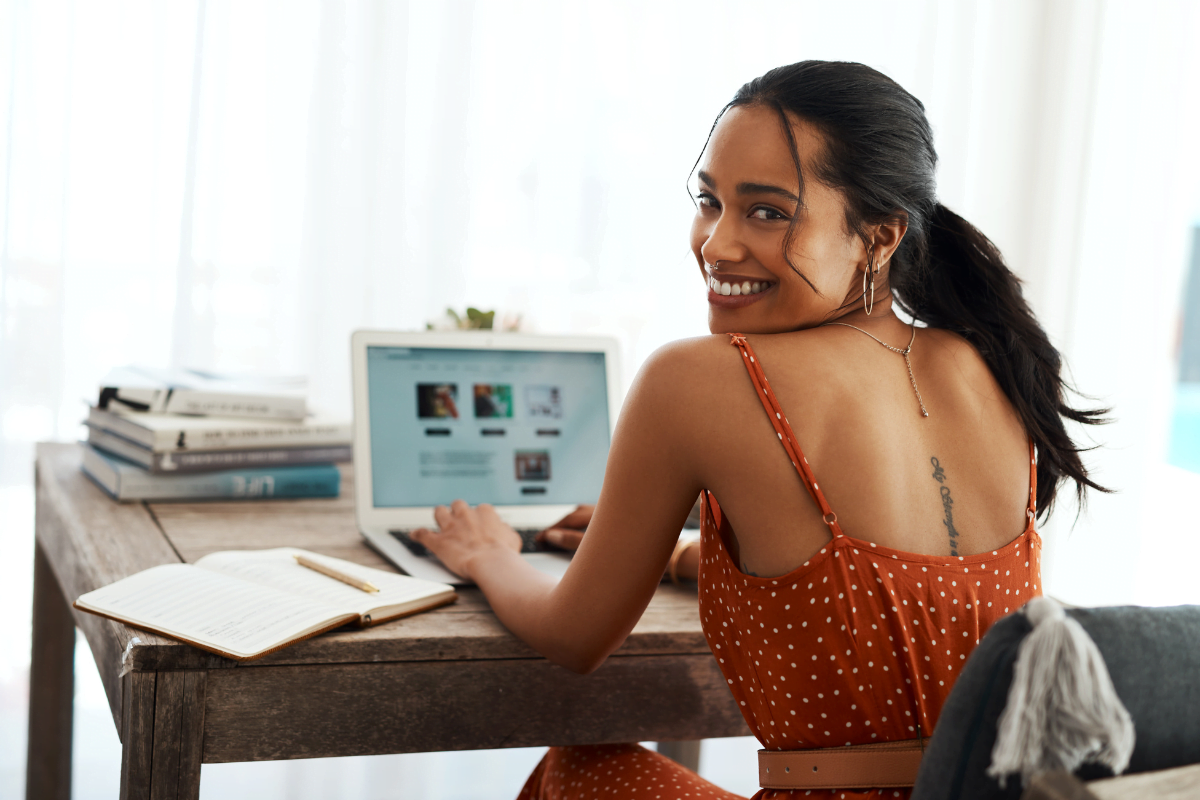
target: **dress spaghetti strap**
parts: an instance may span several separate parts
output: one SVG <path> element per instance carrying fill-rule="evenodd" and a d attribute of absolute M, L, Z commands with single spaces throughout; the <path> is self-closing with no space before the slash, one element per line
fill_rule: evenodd
<path fill-rule="evenodd" d="M 740 349 L 745 366 L 771 423 L 806 488 L 820 509 L 824 521 L 829 527 L 834 539 L 844 536 L 836 516 L 821 490 L 786 417 L 772 390 L 753 349 L 743 334 L 730 333 L 731 344 Z"/>
<path fill-rule="evenodd" d="M 753 349 L 744 335 L 739 333 L 729 333 L 731 344 L 739 348 L 743 357 L 743 361 L 765 411 L 788 455 L 808 491 L 821 510 L 824 519 L 835 539 L 844 536 L 835 514 L 825 498 L 787 419 L 784 415 Z M 1031 528 L 1036 517 L 1037 468 L 1035 446 L 1031 437 L 1029 441 L 1030 465 L 1029 500 L 1027 508 L 1027 523 Z"/>

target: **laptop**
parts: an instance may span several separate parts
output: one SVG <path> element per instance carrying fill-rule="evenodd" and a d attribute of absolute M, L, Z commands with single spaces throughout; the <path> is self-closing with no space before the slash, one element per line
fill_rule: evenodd
<path fill-rule="evenodd" d="M 407 536 L 421 526 L 437 530 L 432 509 L 461 498 L 472 505 L 488 503 L 523 536 L 522 556 L 540 571 L 561 577 L 569 563 L 569 555 L 532 541 L 535 535 L 583 503 L 597 502 L 619 401 L 618 345 L 615 339 L 596 337 L 557 337 L 483 331 L 423 332 L 356 331 L 352 337 L 354 423 L 355 506 L 358 528 L 368 544 L 401 570 L 415 577 L 459 585 L 468 585 Z"/>

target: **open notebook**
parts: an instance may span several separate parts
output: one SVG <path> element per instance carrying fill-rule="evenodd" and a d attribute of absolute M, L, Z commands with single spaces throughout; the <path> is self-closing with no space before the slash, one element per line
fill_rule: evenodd
<path fill-rule="evenodd" d="M 251 660 L 345 624 L 372 625 L 454 602 L 458 598 L 451 586 L 392 573 L 294 548 L 278 548 L 258 551 L 225 551 L 209 554 L 193 564 L 171 564 L 153 567 L 81 596 L 73 603 L 76 608 L 182 641 L 232 659 Z M 298 555 L 375 586 L 379 592 L 367 592 L 297 563 Z"/>

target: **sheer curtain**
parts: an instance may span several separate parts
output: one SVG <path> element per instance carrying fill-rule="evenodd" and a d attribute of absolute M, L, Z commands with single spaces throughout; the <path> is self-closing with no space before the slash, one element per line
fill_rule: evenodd
<path fill-rule="evenodd" d="M 1087 456 L 1100 481 L 1121 491 L 1094 499 L 1078 522 L 1068 501 L 1048 527 L 1048 588 L 1071 601 L 1103 604 L 1137 600 L 1163 565 L 1143 532 L 1180 521 L 1161 510 L 1181 487 L 1156 480 L 1165 447 L 1173 343 L 1188 230 L 1200 177 L 1194 146 L 1200 24 L 1194 4 L 1064 0 L 876 2 L 314 2 L 10 0 L 0 7 L 0 493 L 4 543 L 18 567 L 4 567 L 5 600 L 27 603 L 31 527 L 30 442 L 77 437 L 85 399 L 109 366 L 131 362 L 308 374 L 317 406 L 348 414 L 348 336 L 355 327 L 418 328 L 449 306 L 479 305 L 522 316 L 527 330 L 616 335 L 623 344 L 626 381 L 653 349 L 674 338 L 706 333 L 704 295 L 685 243 L 692 210 L 684 182 L 715 114 L 741 83 L 773 66 L 809 57 L 865 61 L 895 78 L 925 102 L 938 137 L 940 197 L 994 238 L 1025 282 L 1029 298 L 1067 360 L 1079 389 L 1114 407 L 1115 424 L 1091 434 L 1103 447 Z M 0 655 L 0 690 L 16 698 L 28 663 L 25 638 Z"/>

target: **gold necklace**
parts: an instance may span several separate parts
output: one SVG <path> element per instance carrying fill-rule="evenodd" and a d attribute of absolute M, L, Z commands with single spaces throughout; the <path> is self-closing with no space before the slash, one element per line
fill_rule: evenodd
<path fill-rule="evenodd" d="M 847 323 L 835 322 L 828 322 L 821 326 L 834 325 L 839 325 L 852 328 L 865 334 L 889 350 L 902 355 L 907 367 L 911 385 L 916 395 L 923 417 L 929 416 L 916 383 L 909 357 L 915 338 L 915 325 L 910 325 L 913 333 L 908 346 L 902 349 L 889 345 L 865 330 Z"/>

